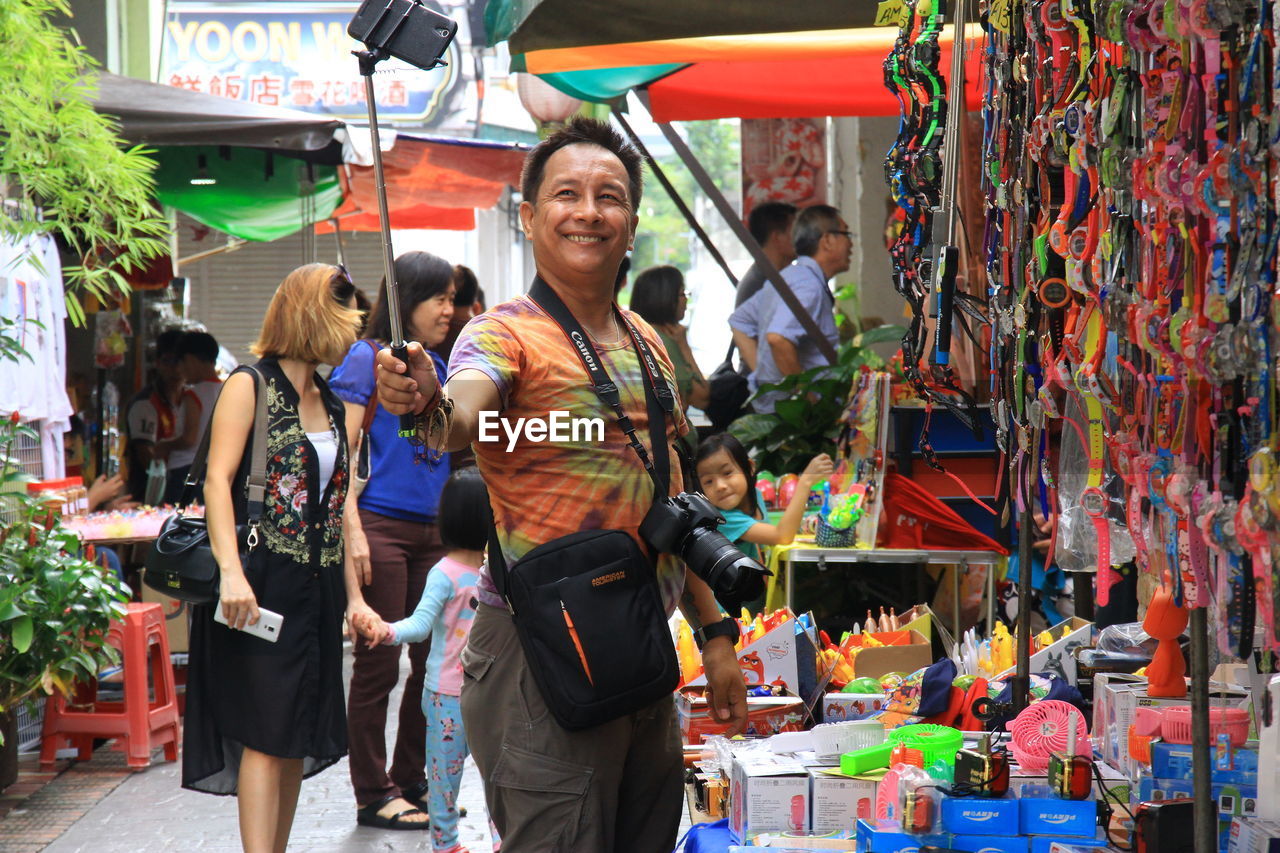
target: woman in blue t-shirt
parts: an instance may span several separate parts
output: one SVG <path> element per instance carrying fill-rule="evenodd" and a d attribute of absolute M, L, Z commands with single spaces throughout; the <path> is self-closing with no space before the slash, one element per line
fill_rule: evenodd
<path fill-rule="evenodd" d="M 750 557 L 761 560 L 759 545 L 790 544 L 799 530 L 811 488 L 833 473 L 833 462 L 826 453 L 815 456 L 800 475 L 796 490 L 777 525 L 763 521 L 763 499 L 752 485 L 754 474 L 753 465 L 743 445 L 730 433 L 720 433 L 711 436 L 700 443 L 695 459 L 695 468 L 700 490 L 721 512 L 726 521 L 718 530 Z"/>
<path fill-rule="evenodd" d="M 429 569 L 447 553 L 435 524 L 440 494 L 450 472 L 449 457 L 429 459 L 423 448 L 398 435 L 398 419 L 377 404 L 374 354 L 391 339 L 384 282 L 366 328 L 367 339 L 357 341 L 329 379 L 330 388 L 347 403 L 346 432 L 353 437 L 352 458 L 356 458 L 355 440 L 368 413 L 373 418 L 368 430 L 369 454 L 368 480 L 357 500 L 349 497 L 344 520 L 348 565 L 361 583 L 365 600 L 387 623 L 410 616 L 422 595 Z M 390 693 L 398 682 L 400 646 L 355 647 L 348 703 L 349 763 L 360 825 L 390 829 L 427 830 L 427 780 L 425 776 L 425 719 L 420 702 L 430 641 L 408 645 L 411 668 L 399 710 L 399 726 L 390 769 L 386 768 L 385 726 Z M 428 351 L 445 339 L 453 312 L 453 267 L 446 261 L 427 252 L 407 252 L 395 260 L 399 305 L 406 339 L 420 341 Z M 436 374 L 444 378 L 447 365 L 433 352 Z"/>

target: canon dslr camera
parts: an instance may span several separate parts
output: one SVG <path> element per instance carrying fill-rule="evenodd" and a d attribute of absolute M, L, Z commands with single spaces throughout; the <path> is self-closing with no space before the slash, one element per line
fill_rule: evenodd
<path fill-rule="evenodd" d="M 639 528 L 640 535 L 653 548 L 679 557 L 710 586 L 716 597 L 726 608 L 735 609 L 759 597 L 764 592 L 765 578 L 772 573 L 745 554 L 716 529 L 725 521 L 716 507 L 700 494 L 683 492 L 654 503 Z"/>

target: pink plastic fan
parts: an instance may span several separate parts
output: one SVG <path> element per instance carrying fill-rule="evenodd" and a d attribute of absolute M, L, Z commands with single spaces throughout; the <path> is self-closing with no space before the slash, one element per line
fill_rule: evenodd
<path fill-rule="evenodd" d="M 896 770 L 890 768 L 878 784 L 875 807 L 875 817 L 878 822 L 897 820 L 900 773 Z"/>
<path fill-rule="evenodd" d="M 1057 700 L 1042 700 L 1029 706 L 1006 726 L 1012 735 L 1010 749 L 1019 766 L 1033 773 L 1042 773 L 1047 770 L 1049 757 L 1053 752 L 1063 751 L 1078 755 L 1090 755 L 1091 749 L 1087 727 L 1083 714 L 1069 703 Z M 1073 749 L 1068 749 L 1068 733 L 1073 725 L 1076 737 Z"/>

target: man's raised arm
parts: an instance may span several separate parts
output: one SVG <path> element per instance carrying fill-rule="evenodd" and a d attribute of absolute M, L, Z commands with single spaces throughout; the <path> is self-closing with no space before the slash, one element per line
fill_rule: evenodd
<path fill-rule="evenodd" d="M 416 415 L 428 408 L 438 406 L 440 401 L 439 384 L 432 361 L 418 342 L 410 342 L 408 346 L 408 365 L 393 356 L 389 348 L 381 349 L 376 357 L 378 397 L 381 404 L 388 412 L 397 415 L 408 413 Z M 497 387 L 487 375 L 477 369 L 464 369 L 454 376 L 444 389 L 453 404 L 452 423 L 444 449 L 450 451 L 465 449 L 476 438 L 481 411 L 499 411 L 501 402 Z"/>

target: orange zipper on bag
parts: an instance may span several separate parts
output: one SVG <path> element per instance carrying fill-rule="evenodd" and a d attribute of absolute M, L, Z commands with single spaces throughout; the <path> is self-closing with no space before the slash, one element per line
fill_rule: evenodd
<path fill-rule="evenodd" d="M 561 600 L 560 602 L 564 618 L 568 631 L 579 656 L 581 662 L 588 681 L 594 687 L 594 683 L 585 653 L 575 626 L 564 602 Z"/>

